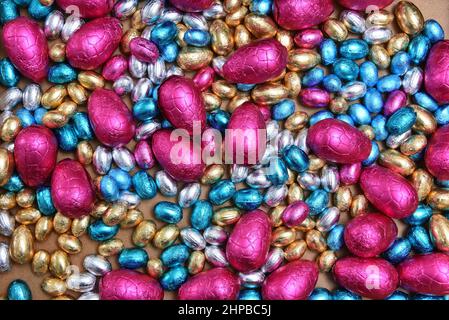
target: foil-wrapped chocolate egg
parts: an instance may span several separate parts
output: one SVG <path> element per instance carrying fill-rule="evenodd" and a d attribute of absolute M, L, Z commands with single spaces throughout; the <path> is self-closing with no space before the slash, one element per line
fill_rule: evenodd
<path fill-rule="evenodd" d="M 51 174 L 56 164 L 58 149 L 58 145 L 57 140 L 52 131 L 43 126 L 32 125 L 21 130 L 15 139 L 14 156 L 17 171 L 23 181 L 27 186 L 36 187 L 44 184 Z"/>
<path fill-rule="evenodd" d="M 363 133 L 354 127 L 340 120 L 334 119 L 326 119 L 321 121 L 320 121 L 310 127 L 307 137 L 307 144 L 312 151 L 319 157 L 327 161 L 330 161 L 342 164 L 349 164 L 361 162 L 367 158 L 371 151 L 371 142 Z"/>
<path fill-rule="evenodd" d="M 449 125 L 446 126 L 439 128 L 433 135 L 428 144 L 425 155 L 425 163 L 427 168 L 432 175 L 437 178 L 441 180 L 449 180 Z"/>
<path fill-rule="evenodd" d="M 335 264 L 333 270 L 333 274 L 336 282 L 343 287 L 352 292 L 367 298 L 374 299 L 383 299 L 389 296 L 397 289 L 399 280 L 398 274 L 394 266 L 384 259 L 378 258 L 345 257 L 338 260 Z"/>
<path fill-rule="evenodd" d="M 449 103 L 449 40 L 444 40 L 435 44 L 432 48 L 427 59 L 425 74 L 425 85 L 426 91 L 436 99 L 439 104 L 444 104 Z"/>
<path fill-rule="evenodd" d="M 193 0 L 195 1 L 189 0 L 169 0 L 170 3 L 175 7 L 180 10 L 187 12 L 200 12 L 207 9 L 211 6 L 214 1 L 212 0 Z"/>
<path fill-rule="evenodd" d="M 391 4 L 394 0 L 337 0 L 338 3 L 342 6 L 348 9 L 361 11 L 365 11 L 365 10 L 370 8 L 371 7 L 374 11 L 374 8 L 381 9 L 386 7 Z"/>
<path fill-rule="evenodd" d="M 89 214 L 93 208 L 95 200 L 95 193 L 91 177 L 84 167 L 77 161 L 69 159 L 64 159 L 57 164 L 53 173 L 51 181 L 51 195 L 55 208 L 64 215 L 71 218 L 79 218 Z"/>
<path fill-rule="evenodd" d="M 179 300 L 236 300 L 239 292 L 239 278 L 232 272 L 225 268 L 216 268 L 202 272 L 194 276 L 181 286 L 178 292 L 178 296 Z"/>
<path fill-rule="evenodd" d="M 108 60 L 118 47 L 122 36 L 122 27 L 120 22 L 118 19 L 111 17 L 103 17 L 88 22 L 82 25 L 72 36 L 67 43 L 66 50 L 66 55 L 69 62 L 73 67 L 85 70 L 93 70 L 99 67 Z"/>
<path fill-rule="evenodd" d="M 133 39 L 132 39 L 129 45 L 130 47 L 131 54 L 135 56 L 139 61 L 147 63 L 155 63 L 159 57 L 159 51 L 157 47 L 154 43 L 149 40 L 142 37 L 138 37 Z"/>
<path fill-rule="evenodd" d="M 76 7 L 78 11 L 75 11 L 75 14 L 79 14 L 80 17 L 89 19 L 103 17 L 107 15 L 112 9 L 114 5 L 114 0 L 56 0 L 57 5 L 64 10 L 69 10 L 70 14 L 70 9 L 74 10 Z"/>
<path fill-rule="evenodd" d="M 116 147 L 126 145 L 133 138 L 135 131 L 135 125 L 132 114 L 126 105 L 116 93 L 110 90 L 98 88 L 90 95 L 87 108 L 90 121 L 96 136 L 102 144 L 112 147 Z"/>
<path fill-rule="evenodd" d="M 235 226 L 228 240 L 226 248 L 226 254 L 230 265 L 240 272 L 248 272 L 258 269 L 264 264 L 270 247 L 271 227 L 271 222 L 266 213 L 260 210 L 254 210 L 254 211 L 244 214 Z"/>
<path fill-rule="evenodd" d="M 256 84 L 265 82 L 276 78 L 281 75 L 287 65 L 288 57 L 287 49 L 281 43 L 275 39 L 263 39 L 248 44 L 237 49 L 229 58 L 223 66 L 222 71 L 223 77 L 230 82 L 248 84 Z"/>
<path fill-rule="evenodd" d="M 147 275 L 133 270 L 121 269 L 123 270 L 115 270 L 108 273 L 100 280 L 99 287 L 100 300 L 162 300 L 164 295 L 163 290 L 158 281 Z"/>
<path fill-rule="evenodd" d="M 20 17 L 10 21 L 4 25 L 1 39 L 6 52 L 11 61 L 21 74 L 35 82 L 39 83 L 44 80 L 47 76 L 49 65 L 48 45 L 43 31 L 37 22 L 27 17 Z"/>
<path fill-rule="evenodd" d="M 416 189 L 414 187 L 410 182 L 400 175 L 388 169 L 377 165 L 372 166 L 364 169 L 360 178 L 360 185 L 366 197 L 377 209 L 391 218 L 400 219 L 405 218 L 412 214 L 416 209 L 418 205 L 418 197 Z"/>

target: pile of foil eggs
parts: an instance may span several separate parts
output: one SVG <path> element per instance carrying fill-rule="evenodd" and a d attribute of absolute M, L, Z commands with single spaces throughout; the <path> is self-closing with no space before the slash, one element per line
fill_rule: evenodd
<path fill-rule="evenodd" d="M 218 300 L 342 300 L 377 299 L 400 300 L 444 300 L 449 293 L 449 57 L 449 44 L 438 21 L 425 19 L 419 9 L 410 1 L 372 0 L 0 0 L 1 41 L 6 55 L 0 62 L 0 274 L 14 274 L 17 265 L 30 265 L 43 292 L 52 299 L 109 300 L 211 299 Z M 25 300 L 37 295 L 22 278 L 8 283 L 0 281 L 0 294 L 4 299 Z M 321 287 L 316 283 L 330 273 L 331 286 Z M 97 252 L 86 255 L 82 247 L 94 244 Z M 79 265 L 72 263 L 76 255 L 83 257 Z"/>

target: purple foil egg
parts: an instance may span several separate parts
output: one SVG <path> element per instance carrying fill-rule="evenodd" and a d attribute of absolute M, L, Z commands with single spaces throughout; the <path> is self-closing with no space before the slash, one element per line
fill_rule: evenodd
<path fill-rule="evenodd" d="M 337 0 L 338 3 L 342 6 L 348 9 L 362 11 L 364 11 L 370 7 L 373 9 L 371 10 L 380 9 L 386 7 L 391 4 L 394 0 Z"/>
<path fill-rule="evenodd" d="M 295 201 L 287 206 L 284 210 L 282 214 L 281 219 L 284 225 L 288 227 L 295 227 L 299 225 L 308 217 L 309 213 L 309 206 L 303 201 Z"/>
<path fill-rule="evenodd" d="M 152 150 L 150 145 L 147 141 L 143 140 L 140 140 L 136 145 L 134 151 L 134 155 L 136 162 L 140 168 L 146 170 L 150 169 L 155 165 L 156 161 Z"/>
<path fill-rule="evenodd" d="M 67 9 L 76 8 L 79 10 L 74 13 L 79 13 L 80 17 L 89 19 L 103 17 L 107 15 L 112 9 L 114 5 L 114 0 L 56 0 L 56 4 L 61 8 L 66 11 Z"/>
<path fill-rule="evenodd" d="M 250 43 L 237 49 L 229 58 L 223 66 L 222 71 L 224 78 L 230 82 L 246 84 L 256 84 L 265 82 L 276 78 L 281 75 L 287 65 L 288 57 L 288 53 L 287 48 L 283 46 L 280 42 L 275 39 L 265 39 L 256 41 Z"/>
<path fill-rule="evenodd" d="M 389 94 L 385 102 L 383 110 L 383 114 L 386 116 L 389 116 L 396 112 L 399 109 L 406 106 L 407 102 L 407 96 L 405 92 L 401 90 L 395 90 Z"/>
<path fill-rule="evenodd" d="M 14 155 L 16 168 L 19 175 L 26 185 L 32 187 L 36 187 L 45 183 L 50 176 L 56 164 L 58 149 L 58 145 L 57 140 L 52 131 L 43 126 L 37 126 L 33 125 L 25 128 L 20 131 L 15 140 Z"/>
<path fill-rule="evenodd" d="M 11 61 L 21 74 L 35 82 L 38 83 L 46 79 L 49 67 L 48 45 L 44 33 L 37 22 L 27 17 L 20 17 L 10 21 L 3 26 L 2 41 L 7 55 Z"/>
<path fill-rule="evenodd" d="M 260 111 L 258 106 L 250 102 L 246 102 L 234 110 L 228 124 L 225 135 L 225 151 L 226 163 L 243 164 L 257 164 L 262 158 L 266 149 L 266 125 L 262 114 Z"/>
<path fill-rule="evenodd" d="M 152 42 L 142 37 L 137 37 L 132 39 L 129 45 L 130 47 L 131 54 L 135 56 L 139 61 L 146 63 L 150 63 L 152 64 L 156 62 L 159 57 L 159 51 L 156 45 Z"/>
<path fill-rule="evenodd" d="M 106 80 L 110 81 L 114 81 L 121 77 L 123 75 L 124 75 L 128 68 L 128 61 L 125 56 L 121 55 L 116 55 L 107 61 L 103 67 L 102 74 L 102 75 Z"/>
<path fill-rule="evenodd" d="M 397 268 L 399 276 L 401 287 L 412 292 L 423 294 L 436 295 L 445 295 L 449 294 L 449 256 L 442 253 L 432 253 L 425 255 L 416 255 L 399 264 Z"/>
<path fill-rule="evenodd" d="M 333 0 L 274 0 L 274 18 L 279 25 L 285 29 L 290 30 L 299 30 L 318 25 L 326 20 L 331 15 L 334 10 Z"/>
<path fill-rule="evenodd" d="M 72 36 L 67 43 L 66 50 L 66 55 L 69 62 L 73 67 L 85 70 L 93 70 L 99 67 L 108 60 L 118 47 L 122 36 L 122 27 L 120 22 L 118 19 L 111 17 L 105 17 L 90 21 L 82 25 Z"/>
<path fill-rule="evenodd" d="M 356 184 L 359 180 L 361 174 L 362 168 L 362 164 L 360 163 L 354 163 L 352 164 L 346 164 L 341 166 L 339 171 L 340 181 L 343 185 L 352 185 Z"/>
<path fill-rule="evenodd" d="M 410 182 L 400 175 L 388 169 L 377 165 L 372 166 L 364 169 L 360 178 L 360 185 L 366 197 L 377 209 L 391 218 L 402 219 L 411 215 L 416 209 L 418 205 L 418 197 L 417 192 L 413 185 Z"/>
<path fill-rule="evenodd" d="M 295 44 L 300 48 L 312 49 L 318 47 L 321 43 L 323 41 L 324 37 L 323 33 L 318 29 L 308 29 L 298 32 L 294 38 Z"/>
<path fill-rule="evenodd" d="M 239 278 L 229 270 L 225 268 L 215 268 L 210 270 L 202 272 L 194 276 L 181 286 L 178 292 L 178 296 L 179 300 L 236 300 L 239 292 Z"/>
<path fill-rule="evenodd" d="M 432 175 L 441 180 L 449 180 L 449 125 L 439 128 L 433 135 L 428 144 L 425 155 L 425 163 L 427 168 Z"/>
<path fill-rule="evenodd" d="M 314 262 L 306 260 L 295 260 L 297 261 L 290 262 L 276 270 L 268 276 L 262 286 L 261 290 L 262 296 L 264 300 L 306 300 L 315 287 L 317 282 L 319 273 L 317 265 Z"/>
<path fill-rule="evenodd" d="M 307 139 L 307 144 L 312 151 L 319 157 L 327 161 L 330 161 L 342 164 L 350 164 L 362 162 L 364 160 L 368 157 L 371 151 L 371 141 L 360 131 L 356 128 L 340 120 L 334 119 L 324 119 L 311 126 L 308 132 Z"/>
<path fill-rule="evenodd" d="M 270 247 L 271 229 L 271 223 L 267 214 L 260 210 L 254 210 L 254 211 L 244 214 L 235 226 L 228 240 L 226 248 L 226 254 L 229 262 L 232 267 L 241 272 L 249 272 L 258 269 L 264 264 Z"/>
<path fill-rule="evenodd" d="M 374 299 L 384 299 L 389 296 L 398 288 L 399 278 L 396 269 L 386 260 L 379 258 L 344 257 L 338 260 L 333 267 L 333 274 L 336 282 L 343 287 L 352 292 L 367 298 Z"/>
<path fill-rule="evenodd" d="M 215 72 L 213 68 L 208 66 L 198 71 L 195 75 L 193 79 L 194 83 L 198 87 L 200 91 L 205 91 L 209 88 L 211 87 L 215 77 Z"/>
<path fill-rule="evenodd" d="M 304 105 L 305 107 L 316 108 L 323 108 L 328 106 L 330 102 L 331 97 L 329 93 L 325 90 L 318 88 L 305 88 L 303 89 L 302 89 L 299 95 L 299 99 L 300 103 Z"/>
<path fill-rule="evenodd" d="M 133 270 L 121 269 L 123 270 L 115 270 L 108 273 L 100 280 L 99 287 L 100 300 L 162 300 L 164 296 L 163 290 L 158 281 L 147 275 Z"/>
<path fill-rule="evenodd" d="M 90 95 L 87 108 L 90 121 L 96 136 L 101 143 L 108 146 L 113 147 L 123 146 L 130 142 L 134 135 L 135 131 L 135 125 L 132 114 L 120 97 L 112 91 L 106 89 L 98 88 Z"/>
<path fill-rule="evenodd" d="M 93 208 L 95 200 L 95 193 L 93 184 L 90 175 L 80 163 L 74 160 L 68 159 L 64 159 L 57 164 L 53 173 L 51 181 L 51 194 L 54 205 L 59 212 L 70 218 L 79 218 L 89 214 Z"/>
<path fill-rule="evenodd" d="M 432 48 L 427 59 L 427 63 L 425 73 L 425 87 L 428 93 L 440 104 L 444 104 L 449 103 L 449 40 L 444 40 L 435 44 Z"/>
<path fill-rule="evenodd" d="M 152 137 L 152 150 L 158 162 L 166 172 L 176 180 L 186 182 L 194 182 L 200 179 L 205 169 L 205 165 L 202 159 L 201 150 L 201 146 L 194 145 L 190 138 L 185 136 L 181 137 L 177 134 L 174 133 L 173 140 L 171 139 L 172 131 L 171 130 L 163 129 L 155 132 Z"/>
<path fill-rule="evenodd" d="M 187 12 L 200 12 L 207 9 L 212 5 L 214 0 L 169 0 L 170 3 L 174 6 L 180 10 Z"/>
<path fill-rule="evenodd" d="M 344 236 L 345 244 L 351 253 L 359 257 L 367 258 L 377 256 L 386 250 L 393 242 L 396 239 L 398 232 L 397 226 L 392 219 L 382 214 L 376 213 L 365 213 L 354 218 L 345 226 Z"/>
<path fill-rule="evenodd" d="M 158 104 L 161 111 L 167 119 L 176 129 L 185 129 L 191 136 L 196 128 L 200 134 L 205 127 L 206 123 L 206 113 L 203 99 L 200 91 L 192 80 L 186 77 L 180 76 L 171 76 L 159 87 L 158 94 Z"/>

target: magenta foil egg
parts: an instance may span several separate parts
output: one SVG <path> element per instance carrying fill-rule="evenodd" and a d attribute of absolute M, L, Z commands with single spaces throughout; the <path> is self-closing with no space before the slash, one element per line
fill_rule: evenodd
<path fill-rule="evenodd" d="M 35 82 L 38 83 L 46 79 L 49 67 L 48 45 L 44 33 L 37 22 L 26 17 L 20 17 L 10 21 L 3 26 L 2 39 L 3 45 L 7 54 L 11 61 L 21 74 Z"/>
<path fill-rule="evenodd" d="M 110 81 L 114 81 L 121 77 L 123 75 L 124 75 L 128 68 L 128 60 L 122 55 L 116 55 L 107 61 L 103 67 L 102 74 L 102 75 L 106 80 Z"/>
<path fill-rule="evenodd" d="M 158 91 L 158 102 L 160 110 L 167 119 L 175 128 L 184 129 L 191 135 L 194 133 L 194 130 L 199 133 L 205 128 L 206 122 L 206 113 L 203 99 L 200 91 L 192 80 L 186 77 L 180 76 L 171 76 L 161 85 Z"/>
<path fill-rule="evenodd" d="M 139 61 L 147 63 L 155 63 L 159 57 L 159 51 L 156 45 L 152 42 L 142 37 L 137 37 L 132 39 L 129 45 L 130 47 L 131 54 L 135 56 Z"/>
<path fill-rule="evenodd" d="M 135 125 L 132 114 L 125 104 L 117 94 L 110 90 L 98 88 L 90 95 L 87 108 L 90 121 L 96 136 L 101 143 L 108 146 L 113 147 L 123 146 L 130 142 L 134 135 L 135 131 Z"/>
<path fill-rule="evenodd" d="M 100 300 L 162 300 L 164 296 L 163 290 L 158 281 L 147 275 L 133 270 L 121 269 L 123 270 L 115 270 L 108 273 L 100 280 L 99 287 Z"/>
<path fill-rule="evenodd" d="M 314 262 L 306 260 L 295 260 L 297 261 L 290 262 L 276 270 L 268 276 L 262 286 L 261 290 L 262 296 L 264 300 L 306 300 L 315 287 L 317 282 L 319 273 L 317 265 Z"/>
<path fill-rule="evenodd" d="M 53 173 L 51 181 L 51 194 L 54 205 L 59 212 L 70 218 L 79 218 L 89 214 L 93 208 L 95 200 L 95 193 L 91 177 L 84 167 L 77 161 L 69 159 L 64 159 L 57 164 Z"/>
<path fill-rule="evenodd" d="M 335 264 L 333 268 L 333 274 L 336 282 L 343 287 L 352 292 L 367 298 L 374 299 L 384 299 L 392 294 L 398 287 L 399 280 L 398 273 L 394 267 L 386 260 L 379 258 L 344 257 L 339 259 Z"/>
<path fill-rule="evenodd" d="M 244 273 L 258 269 L 264 264 L 270 247 L 271 229 L 271 223 L 267 214 L 260 210 L 254 210 L 254 211 L 244 214 L 235 226 L 228 240 L 226 248 L 226 255 L 231 266 L 237 270 Z"/>
<path fill-rule="evenodd" d="M 283 46 L 280 42 L 275 39 L 263 39 L 248 44 L 237 49 L 224 64 L 222 69 L 223 77 L 230 82 L 248 84 L 256 84 L 265 82 L 276 78 L 281 75 L 287 65 L 288 57 L 287 48 Z"/>
<path fill-rule="evenodd" d="M 195 146 L 189 137 L 181 137 L 177 134 L 173 132 L 173 140 L 171 137 L 173 131 L 165 129 L 154 132 L 152 139 L 152 149 L 157 161 L 168 174 L 176 180 L 186 182 L 194 182 L 200 179 L 205 169 L 205 165 L 202 159 L 201 150 L 201 146 Z"/>
<path fill-rule="evenodd" d="M 449 40 L 444 40 L 435 44 L 432 48 L 427 59 L 427 63 L 425 73 L 425 85 L 426 91 L 436 99 L 439 104 L 444 104 L 449 103 Z"/>
<path fill-rule="evenodd" d="M 303 89 L 302 89 L 299 95 L 299 99 L 300 103 L 306 107 L 313 108 L 323 108 L 329 105 L 331 97 L 329 93 L 325 90 L 318 88 L 305 88 Z"/>
<path fill-rule="evenodd" d="M 333 0 L 274 0 L 274 18 L 279 25 L 285 29 L 290 30 L 299 30 L 318 25 L 326 20 L 331 15 L 334 10 Z"/>
<path fill-rule="evenodd" d="M 312 49 L 318 47 L 321 43 L 323 41 L 324 37 L 323 33 L 318 29 L 306 29 L 297 33 L 294 39 L 295 44 L 300 48 Z"/>
<path fill-rule="evenodd" d="M 194 82 L 200 91 L 204 91 L 211 87 L 215 77 L 215 72 L 213 68 L 209 66 L 198 71 L 195 75 L 193 79 Z"/>
<path fill-rule="evenodd" d="M 16 169 L 21 178 L 26 185 L 32 187 L 36 187 L 44 184 L 51 174 L 56 164 L 58 149 L 58 145 L 57 140 L 52 131 L 43 126 L 37 126 L 33 125 L 25 128 L 20 131 L 15 140 L 14 154 Z"/>
<path fill-rule="evenodd" d="M 75 11 L 74 14 L 79 13 L 80 17 L 89 19 L 103 17 L 107 15 L 112 9 L 114 5 L 114 0 L 56 0 L 57 5 L 64 10 L 69 9 L 68 13 L 74 12 L 71 9 L 72 8 L 77 8 L 79 11 Z"/>
<path fill-rule="evenodd" d="M 295 227 L 299 225 L 308 217 L 309 213 L 309 206 L 303 201 L 297 201 L 288 205 L 284 210 L 282 214 L 281 219 L 284 225 L 288 227 Z"/>
<path fill-rule="evenodd" d="M 319 157 L 327 161 L 330 161 L 342 164 L 350 164 L 362 162 L 364 160 L 368 157 L 371 151 L 371 142 L 363 133 L 356 128 L 340 120 L 334 119 L 326 119 L 318 122 L 309 128 L 307 139 L 307 144 L 312 151 Z"/>
<path fill-rule="evenodd" d="M 345 226 L 344 236 L 345 244 L 351 253 L 359 257 L 367 258 L 377 256 L 386 250 L 393 242 L 398 234 L 398 230 L 396 225 L 392 219 L 382 214 L 376 213 L 365 213 L 354 218 Z"/>
<path fill-rule="evenodd" d="M 417 191 L 410 182 L 400 175 L 386 168 L 375 165 L 364 169 L 360 178 L 360 185 L 366 197 L 372 204 L 376 208 L 383 213 L 392 218 L 401 219 L 405 218 L 412 214 L 416 209 L 418 205 L 418 198 Z"/>
<path fill-rule="evenodd" d="M 239 292 L 239 278 L 232 272 L 225 268 L 216 268 L 199 273 L 191 278 L 181 286 L 178 292 L 178 296 L 179 300 L 236 300 Z"/>
<path fill-rule="evenodd" d="M 385 116 L 389 116 L 396 112 L 399 109 L 406 106 L 407 102 L 407 96 L 405 92 L 401 90 L 395 90 L 389 94 L 384 104 L 383 112 Z"/>
<path fill-rule="evenodd" d="M 134 155 L 136 162 L 140 168 L 145 170 L 150 169 L 155 165 L 156 161 L 153 152 L 149 143 L 145 140 L 140 140 L 136 145 L 134 151 Z"/>
<path fill-rule="evenodd" d="M 432 175 L 441 180 L 449 180 L 449 125 L 439 128 L 433 135 L 428 144 L 425 155 L 425 163 L 427 168 Z"/>
<path fill-rule="evenodd" d="M 174 6 L 180 10 L 188 12 L 200 12 L 207 9 L 211 6 L 214 1 L 212 0 L 169 0 L 170 3 Z"/>
<path fill-rule="evenodd" d="M 122 36 L 122 27 L 120 22 L 118 19 L 111 17 L 105 17 L 90 21 L 81 26 L 72 36 L 67 43 L 66 50 L 66 55 L 69 62 L 73 67 L 85 70 L 93 70 L 99 67 L 108 60 L 118 47 Z"/>
<path fill-rule="evenodd" d="M 399 274 L 400 284 L 403 288 L 412 292 L 423 294 L 436 295 L 445 295 L 449 294 L 449 256 L 442 253 L 433 253 L 425 255 L 416 255 L 399 264 L 397 268 Z"/>
<path fill-rule="evenodd" d="M 338 3 L 342 6 L 348 9 L 361 11 L 365 11 L 365 10 L 370 8 L 370 6 L 372 10 L 379 9 L 386 7 L 391 4 L 394 0 L 337 0 Z"/>
<path fill-rule="evenodd" d="M 266 125 L 262 114 L 260 111 L 258 106 L 250 102 L 246 102 L 234 110 L 229 121 L 225 134 L 225 151 L 226 163 L 243 164 L 256 164 L 260 161 L 264 154 L 266 149 Z"/>
<path fill-rule="evenodd" d="M 362 168 L 362 164 L 360 163 L 354 163 L 352 164 L 345 164 L 341 166 L 339 171 L 340 181 L 343 185 L 352 185 L 356 184 L 359 180 L 361 174 Z"/>

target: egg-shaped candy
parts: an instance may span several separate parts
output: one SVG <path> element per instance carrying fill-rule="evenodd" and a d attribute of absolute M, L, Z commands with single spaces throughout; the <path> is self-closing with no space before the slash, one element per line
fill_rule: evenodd
<path fill-rule="evenodd" d="M 449 125 L 439 128 L 433 135 L 428 144 L 425 155 L 425 163 L 427 168 L 432 175 L 441 180 L 449 180 Z"/>
<path fill-rule="evenodd" d="M 425 73 L 425 87 L 427 92 L 440 104 L 444 104 L 449 103 L 449 40 L 445 40 L 437 43 L 433 46 L 428 56 Z"/>
<path fill-rule="evenodd" d="M 65 10 L 73 8 L 77 8 L 79 10 L 74 12 L 79 15 L 80 17 L 89 19 L 103 17 L 107 15 L 112 9 L 114 5 L 114 0 L 56 0 L 56 4 L 61 8 Z"/>
<path fill-rule="evenodd" d="M 214 1 L 212 0 L 194 0 L 196 1 L 188 0 L 170 0 L 169 2 L 175 7 L 180 10 L 187 12 L 200 12 L 207 9 L 211 6 Z"/>
<path fill-rule="evenodd" d="M 365 10 L 370 8 L 374 10 L 375 8 L 377 9 L 381 9 L 391 4 L 394 0 L 338 0 L 338 3 L 342 6 L 348 9 L 361 11 L 365 11 Z"/>

